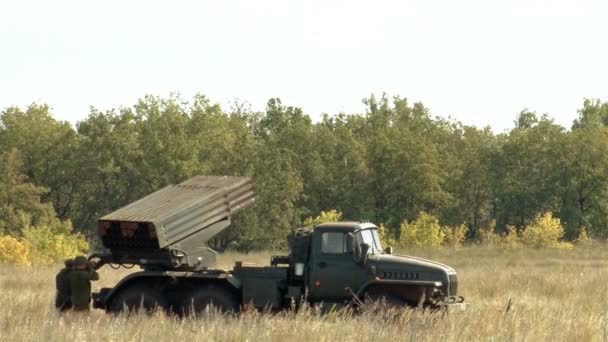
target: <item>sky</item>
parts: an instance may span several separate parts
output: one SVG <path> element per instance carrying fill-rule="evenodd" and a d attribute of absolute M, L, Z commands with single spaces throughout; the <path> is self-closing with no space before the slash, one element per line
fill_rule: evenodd
<path fill-rule="evenodd" d="M 284 104 L 301 107 L 316 120 L 323 113 L 364 113 L 362 99 L 372 94 L 398 95 L 426 105 L 434 116 L 449 117 L 468 125 L 491 126 L 497 133 L 511 128 L 518 112 L 525 108 L 550 116 L 566 127 L 570 126 L 585 98 L 597 98 L 608 102 L 608 25 L 604 22 L 608 11 L 608 1 L 520 0 L 498 1 L 474 0 L 358 1 L 314 0 L 128 1 L 25 1 L 0 1 L 0 109 L 15 105 L 24 107 L 33 102 L 49 103 L 56 118 L 74 123 L 86 118 L 91 105 L 102 110 L 132 105 L 145 94 L 164 96 L 176 91 L 187 99 L 199 92 L 226 107 L 235 100 L 246 101 L 253 110 L 264 110 L 268 98 L 279 97 Z"/>

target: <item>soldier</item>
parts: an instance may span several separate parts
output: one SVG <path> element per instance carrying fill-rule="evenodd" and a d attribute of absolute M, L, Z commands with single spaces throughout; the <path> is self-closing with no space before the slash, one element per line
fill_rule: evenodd
<path fill-rule="evenodd" d="M 91 280 L 98 280 L 99 278 L 98 274 L 93 269 L 85 256 L 77 256 L 73 262 L 73 270 L 69 273 L 70 295 L 72 307 L 74 311 L 88 311 L 91 299 Z"/>
<path fill-rule="evenodd" d="M 60 270 L 56 276 L 56 291 L 55 308 L 62 312 L 71 308 L 70 290 L 69 275 L 72 269 L 73 265 L 73 259 L 65 260 L 65 267 Z"/>

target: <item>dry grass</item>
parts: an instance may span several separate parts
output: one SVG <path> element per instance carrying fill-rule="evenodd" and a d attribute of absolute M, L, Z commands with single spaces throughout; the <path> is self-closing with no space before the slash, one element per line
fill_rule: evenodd
<path fill-rule="evenodd" d="M 151 317 L 139 316 L 130 318 L 109 316 L 98 310 L 85 314 L 57 315 L 52 306 L 55 268 L 19 268 L 11 266 L 0 266 L 0 340 L 15 341 L 185 341 L 319 341 L 496 340 L 540 340 L 599 341 L 608 339 L 607 314 L 608 251 L 603 246 L 566 251 L 554 250 L 522 250 L 506 252 L 484 248 L 468 248 L 461 250 L 418 251 L 413 254 L 431 258 L 454 266 L 460 274 L 461 292 L 471 304 L 469 311 L 444 316 L 409 310 L 379 314 L 350 315 L 343 313 L 318 314 L 314 312 L 270 314 L 250 313 L 237 316 L 215 316 L 199 319 L 181 320 L 159 314 Z M 245 256 L 232 254 L 222 256 L 220 263 L 227 268 L 236 258 L 261 263 L 267 263 L 269 253 Z M 95 287 L 111 285 L 126 273 L 104 268 L 101 273 L 102 280 Z M 511 310 L 505 310 L 510 298 L 512 302 Z"/>

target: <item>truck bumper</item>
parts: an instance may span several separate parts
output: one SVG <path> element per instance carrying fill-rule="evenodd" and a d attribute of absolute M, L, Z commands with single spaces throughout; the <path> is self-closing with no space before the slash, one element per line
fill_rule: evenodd
<path fill-rule="evenodd" d="M 468 308 L 469 307 L 469 303 L 463 302 L 459 302 L 461 303 L 456 303 L 444 304 L 443 308 L 444 307 L 448 312 L 455 312 L 466 311 Z"/>
<path fill-rule="evenodd" d="M 438 299 L 434 301 L 433 306 L 448 311 L 464 311 L 468 309 L 469 303 L 465 302 L 464 297 L 460 296 L 446 296 Z"/>

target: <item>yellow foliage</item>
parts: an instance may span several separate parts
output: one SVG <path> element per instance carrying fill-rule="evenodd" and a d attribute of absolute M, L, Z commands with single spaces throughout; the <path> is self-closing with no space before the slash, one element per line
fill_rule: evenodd
<path fill-rule="evenodd" d="M 20 265 L 30 265 L 30 248 L 29 244 L 25 241 L 21 241 L 11 236 L 5 235 L 7 236 L 0 236 L 0 263 L 8 263 Z"/>
<path fill-rule="evenodd" d="M 500 237 L 499 243 L 500 247 L 501 247 L 505 249 L 515 249 L 521 247 L 521 240 L 519 236 L 515 227 L 511 226 L 507 226 L 507 230 L 505 234 L 504 235 Z"/>
<path fill-rule="evenodd" d="M 516 229 L 512 226 L 507 226 L 506 232 L 503 234 L 498 234 L 495 229 L 495 221 L 493 221 L 486 227 L 480 229 L 480 243 L 487 246 L 495 247 L 505 249 L 515 249 L 521 247 L 521 239 L 518 234 Z"/>
<path fill-rule="evenodd" d="M 501 243 L 501 236 L 496 233 L 495 229 L 496 223 L 494 219 L 488 226 L 484 227 L 479 230 L 479 239 L 481 244 L 488 246 L 499 246 Z"/>
<path fill-rule="evenodd" d="M 552 213 L 548 212 L 543 215 L 538 215 L 531 224 L 526 227 L 525 228 L 522 234 L 522 242 L 529 246 L 537 248 L 545 247 L 564 248 L 571 248 L 571 243 L 563 242 L 561 240 L 564 234 L 564 228 L 558 218 L 553 218 Z"/>
<path fill-rule="evenodd" d="M 592 240 L 589 235 L 587 229 L 584 227 L 583 227 L 580 232 L 578 236 L 574 242 L 576 245 L 587 246 L 588 246 L 592 244 Z"/>
<path fill-rule="evenodd" d="M 468 231 L 468 227 L 464 224 L 454 227 L 443 227 L 442 229 L 444 236 L 443 245 L 448 247 L 457 248 L 462 247 L 466 239 L 466 235 Z"/>
<path fill-rule="evenodd" d="M 400 233 L 398 243 L 398 247 L 439 247 L 443 242 L 445 235 L 440 226 L 437 218 L 425 212 L 421 212 L 413 222 L 409 223 L 405 220 L 400 226 Z"/>
<path fill-rule="evenodd" d="M 388 230 L 384 224 L 380 224 L 379 229 L 379 235 L 383 245 L 386 246 L 397 246 L 398 244 L 397 240 L 391 235 L 389 230 Z"/>
<path fill-rule="evenodd" d="M 562 249 L 569 250 L 574 249 L 574 244 L 570 242 L 564 241 L 560 241 L 556 243 L 551 247 L 558 249 Z"/>
<path fill-rule="evenodd" d="M 23 233 L 25 238 L 29 243 L 31 247 L 31 258 L 32 262 L 40 264 L 49 264 L 53 263 L 87 253 L 89 247 L 88 243 L 82 234 L 72 232 L 71 222 L 61 222 L 55 225 L 51 226 L 30 227 L 25 229 Z"/>
<path fill-rule="evenodd" d="M 342 213 L 334 209 L 327 211 L 321 211 L 318 217 L 308 217 L 304 222 L 304 227 L 312 227 L 323 223 L 334 222 L 339 222 L 342 218 Z"/>

